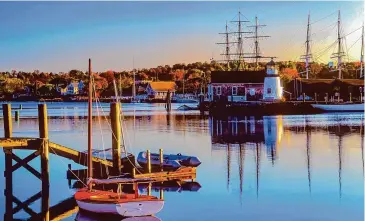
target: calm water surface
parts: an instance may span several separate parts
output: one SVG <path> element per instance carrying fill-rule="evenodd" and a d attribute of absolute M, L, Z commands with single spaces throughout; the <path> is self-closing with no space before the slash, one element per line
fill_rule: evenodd
<path fill-rule="evenodd" d="M 141 151 L 148 149 L 156 153 L 160 147 L 167 153 L 181 153 L 198 156 L 203 163 L 198 167 L 197 176 L 198 188 L 174 188 L 164 191 L 165 205 L 162 211 L 156 215 L 161 221 L 200 220 L 336 220 L 364 220 L 364 157 L 363 153 L 364 115 L 359 113 L 324 114 L 303 116 L 231 117 L 224 119 L 217 119 L 199 116 L 197 112 L 174 111 L 168 116 L 164 110 L 164 106 L 156 104 L 124 104 L 126 141 L 128 150 L 136 155 Z M 82 118 L 86 113 L 86 103 L 48 103 L 48 114 L 53 117 L 49 120 L 49 135 L 51 141 L 82 151 L 86 150 L 87 121 Z M 71 162 L 74 169 L 82 167 L 67 160 L 50 154 L 50 203 L 51 207 L 72 196 L 76 190 L 69 187 L 66 177 L 67 164 Z M 23 168 L 13 173 L 13 195 L 21 201 L 25 201 L 41 190 L 41 182 Z M 25 137 L 38 137 L 38 127 L 36 103 L 24 103 L 21 112 L 22 119 L 18 122 L 13 122 L 13 136 Z M 109 123 L 105 118 L 94 118 L 94 145 L 98 149 L 111 147 L 111 135 Z M 36 213 L 40 213 L 41 203 L 39 199 L 28 206 Z M 22 210 L 13 215 L 14 219 L 25 219 L 31 216 Z M 0 213 L 5 214 L 5 197 L 0 193 Z M 29 163 L 38 170 L 40 163 L 38 158 Z M 78 212 L 65 216 L 64 220 L 74 220 Z M 0 157 L 0 171 L 4 170 L 4 153 Z M 31 152 L 15 151 L 17 155 L 24 157 Z M 0 189 L 5 189 L 5 179 L 1 175 Z M 108 104 L 103 104 L 104 115 L 109 113 Z M 12 103 L 15 108 L 20 103 Z M 177 108 L 179 104 L 174 104 L 173 109 Z M 4 134 L 2 125 L 0 133 Z"/>

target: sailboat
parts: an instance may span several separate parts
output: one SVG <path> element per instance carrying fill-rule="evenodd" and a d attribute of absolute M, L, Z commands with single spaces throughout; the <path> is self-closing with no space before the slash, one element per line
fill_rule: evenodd
<path fill-rule="evenodd" d="M 126 217 L 145 216 L 149 216 L 159 212 L 164 207 L 164 201 L 154 196 L 144 195 L 140 195 L 138 191 L 138 183 L 145 182 L 151 182 L 151 179 L 143 179 L 121 178 L 118 177 L 109 179 L 93 179 L 92 149 L 92 80 L 91 61 L 89 58 L 89 84 L 88 107 L 88 180 L 87 187 L 80 189 L 75 193 L 74 197 L 80 209 L 90 212 L 108 214 L 118 214 Z M 107 184 L 118 184 L 118 189 L 117 193 L 113 192 L 94 189 L 93 186 L 100 184 L 100 185 Z M 120 187 L 124 184 L 134 184 L 134 193 L 130 194 L 122 193 Z"/>

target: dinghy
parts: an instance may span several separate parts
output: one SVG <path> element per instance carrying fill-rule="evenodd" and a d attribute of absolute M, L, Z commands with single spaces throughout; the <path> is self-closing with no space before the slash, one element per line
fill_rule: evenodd
<path fill-rule="evenodd" d="M 164 156 L 163 167 L 163 168 L 168 169 L 173 169 L 175 170 L 181 167 L 182 166 L 177 160 L 173 160 L 167 159 Z M 146 167 L 147 165 L 147 153 L 145 152 L 140 152 L 137 158 L 137 162 L 143 167 Z M 160 163 L 159 154 L 152 154 L 151 152 L 151 166 L 157 167 L 161 166 Z"/>
<path fill-rule="evenodd" d="M 200 165 L 202 163 L 201 162 L 197 157 L 193 156 L 186 156 L 179 153 L 180 154 L 170 154 L 168 155 L 164 154 L 163 157 L 163 162 L 164 162 L 163 166 L 166 167 L 178 168 L 182 166 L 192 167 L 196 167 Z M 142 166 L 144 166 L 147 164 L 147 160 L 146 156 L 147 156 L 146 152 L 140 152 L 137 158 L 137 162 Z M 154 166 L 160 166 L 160 163 L 159 154 L 153 153 L 151 153 L 151 165 Z"/>
<path fill-rule="evenodd" d="M 346 104 L 347 103 L 343 104 L 312 104 L 313 107 L 324 111 L 331 112 L 351 112 L 349 111 L 358 112 L 364 112 L 364 103 L 360 103 L 356 104 L 350 103 Z"/>
<path fill-rule="evenodd" d="M 92 144 L 92 101 L 93 87 L 92 83 L 93 81 L 91 67 L 91 61 L 89 58 L 89 82 L 88 105 L 88 152 L 87 156 L 88 160 L 88 180 L 87 187 L 80 189 L 75 193 L 74 197 L 80 209 L 83 210 L 95 213 L 104 214 L 118 214 L 125 217 L 148 216 L 159 212 L 164 207 L 164 201 L 154 196 L 146 195 L 139 195 L 138 188 L 138 182 L 151 182 L 151 180 L 141 179 L 125 178 L 97 179 L 93 179 L 93 166 L 92 155 L 97 153 L 93 153 Z M 105 191 L 94 189 L 95 184 L 118 184 L 118 192 Z M 123 194 L 121 184 L 134 184 L 134 193 L 130 194 L 124 193 Z"/>

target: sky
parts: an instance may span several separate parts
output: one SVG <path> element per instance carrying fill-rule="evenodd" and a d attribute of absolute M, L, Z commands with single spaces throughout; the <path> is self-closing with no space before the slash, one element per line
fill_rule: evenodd
<path fill-rule="evenodd" d="M 237 27 L 229 21 L 236 20 L 239 9 L 246 20 L 251 21 L 246 25 L 252 25 L 256 15 L 260 24 L 268 25 L 259 29 L 259 34 L 272 36 L 260 41 L 260 49 L 264 56 L 275 56 L 277 60 L 299 60 L 305 49 L 307 18 L 309 11 L 311 15 L 311 38 L 312 52 L 316 61 L 327 63 L 335 47 L 327 48 L 337 40 L 336 27 L 338 10 L 341 10 L 342 35 L 354 32 L 346 37 L 344 48 L 349 54 L 349 61 L 359 60 L 361 44 L 361 28 L 364 16 L 364 3 L 360 1 L 354 2 L 299 2 L 293 1 L 277 2 L 257 1 L 255 2 L 0 2 L 0 71 L 29 71 L 38 70 L 46 72 L 67 72 L 72 69 L 87 70 L 88 58 L 92 59 L 94 72 L 110 70 L 119 71 L 135 68 L 148 68 L 179 63 L 201 62 L 222 59 L 223 47 L 215 43 L 224 41 L 224 36 L 217 34 L 225 31 L 225 25 L 228 20 L 230 31 L 236 31 Z M 244 52 L 253 53 L 253 39 L 245 39 Z"/>

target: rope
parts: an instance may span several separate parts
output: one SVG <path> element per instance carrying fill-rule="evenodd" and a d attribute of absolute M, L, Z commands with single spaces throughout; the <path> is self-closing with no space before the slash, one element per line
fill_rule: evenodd
<path fill-rule="evenodd" d="M 334 12 L 322 18 L 311 23 L 309 24 L 311 25 L 323 20 L 335 14 L 337 14 L 337 11 Z"/>
<path fill-rule="evenodd" d="M 68 169 L 67 170 L 69 171 L 75 176 L 77 180 L 81 182 L 86 188 L 88 186 L 80 179 L 79 178 L 72 170 Z M 65 165 L 68 165 L 62 160 L 62 156 L 60 156 L 55 152 L 53 148 L 49 146 L 49 150 L 50 149 L 54 152 L 52 153 L 59 157 L 60 161 Z M 43 139 L 43 146 L 45 142 L 45 139 Z"/>

